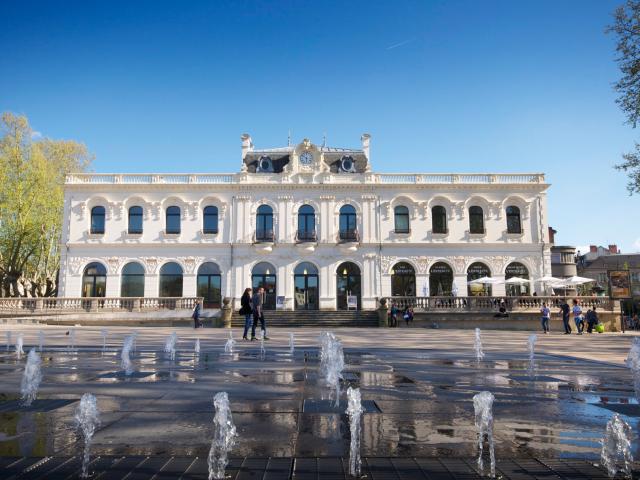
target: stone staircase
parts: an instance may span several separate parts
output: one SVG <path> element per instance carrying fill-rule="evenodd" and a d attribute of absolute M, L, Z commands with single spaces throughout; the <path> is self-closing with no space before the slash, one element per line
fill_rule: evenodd
<path fill-rule="evenodd" d="M 378 315 L 376 311 L 350 311 L 340 310 L 336 311 L 274 310 L 265 311 L 265 316 L 267 327 L 320 327 L 324 328 L 345 327 L 378 327 Z M 244 317 L 234 312 L 232 319 L 232 327 L 240 327 L 244 326 Z"/>

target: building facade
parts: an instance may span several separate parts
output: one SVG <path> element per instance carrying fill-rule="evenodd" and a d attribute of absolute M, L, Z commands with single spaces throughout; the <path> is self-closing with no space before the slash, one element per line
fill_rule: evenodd
<path fill-rule="evenodd" d="M 59 291 L 65 297 L 160 297 L 203 296 L 206 307 L 217 308 L 223 296 L 238 299 L 247 286 L 265 286 L 267 307 L 333 310 L 353 306 L 364 309 L 376 308 L 378 298 L 389 296 L 420 296 L 532 294 L 531 287 L 492 286 L 468 287 L 468 280 L 487 275 L 501 280 L 514 276 L 531 279 L 551 274 L 546 198 L 547 184 L 542 174 L 384 174 L 371 171 L 369 134 L 362 135 L 360 149 L 344 149 L 316 145 L 307 140 L 295 146 L 255 150 L 250 135 L 242 135 L 242 159 L 240 171 L 234 174 L 73 174 L 66 179 L 63 242 Z"/>

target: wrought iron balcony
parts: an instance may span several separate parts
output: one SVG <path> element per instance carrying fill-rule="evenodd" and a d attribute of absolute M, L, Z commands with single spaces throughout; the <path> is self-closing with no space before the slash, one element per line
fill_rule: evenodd
<path fill-rule="evenodd" d="M 311 230 L 313 231 L 297 231 L 296 234 L 296 243 L 318 242 L 317 241 L 317 235 L 315 230 Z"/>
<path fill-rule="evenodd" d="M 274 233 L 273 229 L 258 229 L 255 233 L 255 243 L 273 243 L 274 241 Z"/>
<path fill-rule="evenodd" d="M 359 234 L 357 230 L 358 229 L 349 229 L 347 230 L 341 230 L 339 233 L 339 242 L 342 243 L 355 242 L 359 242 L 360 240 Z"/>

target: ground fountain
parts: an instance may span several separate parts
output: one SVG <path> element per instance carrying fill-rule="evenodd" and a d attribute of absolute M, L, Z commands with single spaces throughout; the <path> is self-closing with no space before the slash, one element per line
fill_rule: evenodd
<path fill-rule="evenodd" d="M 339 406 L 340 390 L 340 382 L 342 378 L 342 371 L 344 368 L 344 356 L 341 342 L 337 339 L 333 333 L 328 332 L 324 332 L 321 336 L 320 340 L 321 344 L 321 354 L 320 373 L 325 378 L 327 383 L 332 387 L 335 392 L 335 407 Z"/>
<path fill-rule="evenodd" d="M 12 339 L 12 333 L 11 331 L 7 331 L 6 334 L 6 351 L 9 352 L 12 345 L 13 344 Z"/>
<path fill-rule="evenodd" d="M 75 413 L 76 428 L 81 430 L 84 440 L 84 447 L 83 452 L 81 478 L 89 478 L 88 469 L 90 454 L 90 449 L 92 438 L 96 430 L 100 423 L 99 412 L 95 396 L 89 393 L 85 393 L 82 397 Z"/>
<path fill-rule="evenodd" d="M 235 443 L 236 437 L 236 429 L 233 421 L 227 393 L 225 392 L 219 392 L 214 397 L 214 404 L 215 412 L 213 420 L 214 428 L 214 433 L 208 457 L 208 476 L 209 480 L 225 479 L 225 470 L 228 463 L 228 455 Z"/>
<path fill-rule="evenodd" d="M 482 349 L 482 345 L 481 332 L 480 328 L 476 328 L 475 331 L 475 335 L 474 346 L 477 362 L 479 362 L 484 358 L 484 354 Z"/>
<path fill-rule="evenodd" d="M 172 361 L 175 360 L 176 352 L 177 334 L 175 331 L 167 337 L 165 341 L 164 352 L 167 353 Z"/>
<path fill-rule="evenodd" d="M 363 411 L 360 390 L 356 388 L 349 387 L 347 391 L 348 405 L 346 412 L 348 414 L 350 426 L 350 445 L 349 468 L 349 472 L 351 476 L 361 476 L 361 456 L 360 447 L 361 425 L 361 418 Z"/>
<path fill-rule="evenodd" d="M 230 335 L 225 344 L 224 351 L 228 354 L 233 354 L 234 349 L 235 345 L 235 340 L 234 340 L 232 335 Z"/>
<path fill-rule="evenodd" d="M 264 340 L 264 336 L 263 335 L 260 339 L 260 358 L 264 360 L 266 353 Z"/>
<path fill-rule="evenodd" d="M 198 338 L 196 338 L 194 345 L 194 352 L 195 356 L 199 356 L 200 354 L 200 339 Z"/>
<path fill-rule="evenodd" d="M 534 376 L 536 367 L 535 362 L 535 348 L 537 340 L 537 334 L 531 334 L 528 338 L 527 344 L 529 357 L 528 372 L 530 376 Z"/>
<path fill-rule="evenodd" d="M 106 352 L 106 341 L 108 334 L 108 330 L 104 329 L 100 331 L 102 338 L 102 351 L 105 352 Z"/>
<path fill-rule="evenodd" d="M 42 379 L 41 368 L 41 359 L 33 347 L 29 352 L 21 383 L 21 393 L 22 405 L 26 407 L 30 406 L 37 396 L 37 392 Z"/>
<path fill-rule="evenodd" d="M 39 349 L 40 352 L 42 352 L 45 341 L 45 335 L 43 331 L 41 329 L 38 333 Z"/>
<path fill-rule="evenodd" d="M 16 356 L 19 360 L 21 358 L 24 353 L 23 347 L 24 343 L 24 337 L 22 333 L 20 333 L 17 338 L 15 346 L 15 350 Z"/>
<path fill-rule="evenodd" d="M 295 350 L 295 341 L 293 332 L 290 332 L 289 335 L 289 352 L 292 356 L 294 354 Z"/>
<path fill-rule="evenodd" d="M 132 352 L 135 353 L 137 349 L 137 343 L 138 331 L 134 329 L 134 330 L 131 331 L 131 335 L 133 339 L 132 346 Z"/>
<path fill-rule="evenodd" d="M 631 371 L 633 378 L 634 383 L 634 387 L 636 398 L 640 400 L 640 338 L 637 337 L 632 340 L 632 344 L 626 360 L 626 364 Z"/>
<path fill-rule="evenodd" d="M 614 478 L 619 471 L 622 473 L 624 478 L 632 478 L 632 473 L 633 457 L 631 451 L 631 438 L 632 430 L 629 424 L 622 419 L 618 413 L 614 413 L 613 417 L 608 421 L 604 438 L 602 440 L 601 459 L 602 465 L 606 468 L 610 478 Z"/>
<path fill-rule="evenodd" d="M 130 376 L 134 370 L 133 364 L 130 357 L 130 354 L 134 344 L 135 338 L 132 334 L 128 336 L 126 336 L 123 342 L 123 347 L 121 353 L 121 367 L 125 373 L 126 376 Z"/>
<path fill-rule="evenodd" d="M 71 329 L 67 332 L 68 338 L 68 351 L 70 352 L 74 350 L 75 350 L 75 329 Z"/>
<path fill-rule="evenodd" d="M 475 414 L 475 424 L 478 434 L 478 451 L 479 449 L 477 464 L 481 473 L 484 474 L 483 446 L 485 436 L 486 436 L 489 449 L 490 463 L 490 477 L 495 478 L 495 460 L 493 430 L 493 420 L 492 409 L 494 398 L 493 394 L 487 391 L 484 391 L 477 394 L 473 397 L 474 410 Z"/>

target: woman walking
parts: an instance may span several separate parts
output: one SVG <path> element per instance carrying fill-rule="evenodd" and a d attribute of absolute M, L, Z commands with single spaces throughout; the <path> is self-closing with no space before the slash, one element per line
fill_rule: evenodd
<path fill-rule="evenodd" d="M 251 288 L 246 288 L 241 298 L 241 307 L 239 311 L 240 315 L 244 315 L 245 319 L 243 336 L 243 340 L 248 340 L 247 335 L 252 322 L 252 312 L 253 314 L 251 303 Z"/>

